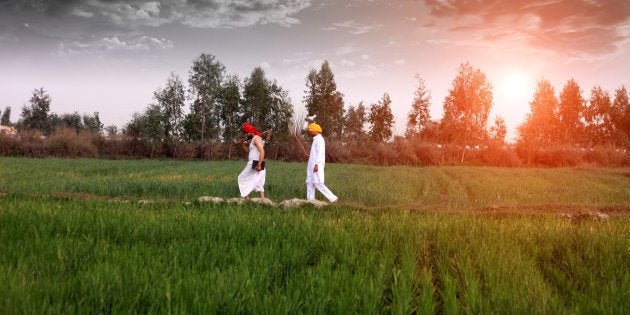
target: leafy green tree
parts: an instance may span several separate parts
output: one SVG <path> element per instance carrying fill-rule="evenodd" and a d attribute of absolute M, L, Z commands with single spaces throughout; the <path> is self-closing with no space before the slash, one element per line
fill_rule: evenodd
<path fill-rule="evenodd" d="M 257 66 L 252 72 L 250 76 L 244 79 L 243 98 L 242 100 L 243 122 L 246 121 L 262 130 L 268 126 L 262 126 L 266 121 L 266 117 L 269 113 L 271 109 L 271 99 L 270 83 L 265 76 L 264 70 Z"/>
<path fill-rule="evenodd" d="M 344 107 L 343 94 L 337 91 L 337 86 L 334 79 L 334 75 L 327 60 L 321 66 L 319 72 L 313 68 L 307 76 L 306 83 L 307 90 L 305 91 L 304 102 L 308 113 L 307 122 L 316 122 L 321 126 L 325 135 L 336 137 L 340 137 L 343 131 L 344 115 Z"/>
<path fill-rule="evenodd" d="M 600 86 L 595 86 L 591 91 L 591 97 L 589 101 L 589 105 L 586 110 L 585 115 L 587 126 L 589 142 L 592 145 L 604 145 L 612 142 L 613 129 L 612 112 L 612 102 L 609 93 L 601 88 Z"/>
<path fill-rule="evenodd" d="M 59 116 L 59 120 L 55 119 L 55 115 L 50 115 L 50 124 L 55 131 L 58 127 L 64 127 L 74 129 L 76 133 L 78 133 L 84 130 L 84 125 L 83 125 L 81 117 L 79 113 L 75 111 L 76 112 L 70 113 L 65 113 Z"/>
<path fill-rule="evenodd" d="M 0 125 L 9 126 L 13 125 L 12 124 L 10 120 L 11 114 L 11 107 L 7 106 L 4 112 L 2 112 L 2 115 L 0 119 Z"/>
<path fill-rule="evenodd" d="M 430 122 L 430 116 L 429 109 L 431 97 L 430 93 L 427 89 L 424 80 L 418 75 L 415 76 L 418 81 L 418 84 L 412 106 L 407 118 L 407 124 L 405 133 L 405 137 L 410 138 L 421 137 L 424 131 L 427 129 Z"/>
<path fill-rule="evenodd" d="M 288 92 L 282 89 L 275 80 L 271 81 L 266 78 L 262 68 L 258 67 L 253 70 L 251 76 L 246 78 L 244 84 L 242 105 L 243 115 L 242 119 L 254 125 L 260 130 L 272 129 L 277 137 L 282 138 L 288 135 L 288 126 L 293 115 L 293 109 L 288 96 Z"/>
<path fill-rule="evenodd" d="M 492 85 L 486 80 L 486 75 L 478 69 L 474 69 L 469 63 L 459 65 L 458 74 L 452 83 L 452 87 L 449 92 L 444 101 L 444 114 L 441 124 L 442 133 L 448 143 L 456 143 L 464 145 L 472 145 L 484 142 L 488 137 L 486 127 L 493 100 L 492 89 Z"/>
<path fill-rule="evenodd" d="M 185 92 L 184 85 L 180 78 L 173 73 L 171 73 L 164 88 L 159 89 L 154 93 L 154 97 L 157 102 L 157 106 L 161 114 L 161 119 L 160 123 L 164 132 L 163 137 L 166 141 L 172 142 L 176 138 L 180 137 L 183 131 L 183 110 L 185 102 Z"/>
<path fill-rule="evenodd" d="M 222 137 L 226 141 L 235 139 L 242 135 L 241 126 L 243 111 L 241 104 L 241 88 L 239 79 L 235 74 L 227 77 L 222 87 L 222 92 L 220 93 L 218 101 L 222 110 L 220 118 L 224 125 Z"/>
<path fill-rule="evenodd" d="M 101 121 L 99 116 L 99 112 L 94 112 L 93 116 L 88 115 L 86 114 L 82 116 L 83 120 L 83 124 L 86 131 L 92 133 L 99 133 L 103 130 L 104 126 Z"/>
<path fill-rule="evenodd" d="M 346 112 L 345 118 L 344 137 L 347 139 L 357 141 L 363 141 L 367 136 L 364 127 L 367 121 L 367 111 L 365 105 L 361 101 L 356 107 L 350 106 Z"/>
<path fill-rule="evenodd" d="M 123 133 L 133 138 L 141 140 L 144 144 L 150 148 L 150 156 L 153 157 L 157 149 L 163 146 L 163 136 L 165 133 L 164 126 L 162 123 L 163 119 L 163 115 L 159 106 L 152 104 L 147 107 L 143 113 L 134 113 L 131 120 L 127 125 Z"/>
<path fill-rule="evenodd" d="M 193 100 L 190 113 L 187 117 L 185 125 L 187 134 L 190 139 L 205 141 L 205 139 L 215 139 L 219 137 L 221 133 L 220 115 L 222 111 L 218 102 L 220 92 L 225 74 L 225 66 L 219 62 L 214 55 L 208 54 L 201 54 L 198 58 L 194 60 L 190 72 L 189 81 L 189 91 Z"/>
<path fill-rule="evenodd" d="M 270 90 L 271 94 L 271 110 L 267 123 L 263 124 L 263 126 L 269 126 L 264 129 L 272 129 L 274 132 L 274 138 L 279 140 L 282 142 L 287 142 L 289 135 L 289 130 L 288 126 L 292 122 L 292 118 L 294 113 L 292 104 L 287 91 L 280 87 L 275 79 L 271 84 Z"/>
<path fill-rule="evenodd" d="M 394 119 L 391 109 L 391 100 L 389 95 L 386 92 L 378 103 L 371 105 L 368 120 L 371 124 L 371 128 L 369 134 L 372 141 L 379 142 L 386 142 L 391 138 Z"/>
<path fill-rule="evenodd" d="M 582 120 L 585 109 L 585 101 L 582 96 L 582 92 L 575 80 L 571 79 L 567 83 L 563 88 L 560 94 L 560 99 L 557 116 L 559 121 L 558 140 L 564 144 L 576 145 L 584 141 L 583 137 L 584 127 Z"/>
<path fill-rule="evenodd" d="M 50 111 L 51 97 L 42 87 L 39 89 L 35 89 L 29 101 L 30 105 L 22 107 L 21 119 L 19 124 L 22 129 L 31 129 L 38 130 L 46 134 L 51 134 L 51 126 L 49 122 L 48 117 Z"/>
<path fill-rule="evenodd" d="M 615 90 L 615 95 L 613 103 L 612 116 L 615 133 L 614 137 L 616 145 L 625 146 L 630 145 L 630 103 L 628 93 L 625 87 L 623 86 Z"/>

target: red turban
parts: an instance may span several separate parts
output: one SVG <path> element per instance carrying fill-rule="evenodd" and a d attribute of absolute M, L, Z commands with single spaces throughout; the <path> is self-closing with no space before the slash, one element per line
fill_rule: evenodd
<path fill-rule="evenodd" d="M 245 122 L 243 125 L 243 132 L 246 133 L 253 133 L 259 136 L 261 136 L 261 133 L 257 131 L 257 130 L 254 126 L 249 124 L 250 123 Z"/>

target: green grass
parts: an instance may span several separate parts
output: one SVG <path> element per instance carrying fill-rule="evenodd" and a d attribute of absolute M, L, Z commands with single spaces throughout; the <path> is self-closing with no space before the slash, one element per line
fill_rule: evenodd
<path fill-rule="evenodd" d="M 630 204 L 630 169 L 579 170 L 566 168 L 556 169 L 519 168 L 515 169 L 488 167 L 379 167 L 359 165 L 327 164 L 327 185 L 345 202 L 361 206 L 373 207 L 414 206 L 448 208 L 481 208 L 493 206 L 513 206 L 578 205 L 597 206 Z M 60 193 L 126 200 L 150 199 L 154 200 L 191 201 L 201 196 L 216 196 L 226 198 L 238 197 L 237 176 L 245 165 L 244 161 L 184 162 L 180 161 L 138 160 L 125 161 L 78 159 L 36 159 L 0 158 L 0 191 L 33 195 Z M 305 188 L 306 164 L 269 161 L 265 188 L 267 197 L 277 201 L 295 198 L 305 198 Z"/>
<path fill-rule="evenodd" d="M 627 170 L 515 169 L 460 167 L 435 168 L 379 167 L 329 164 L 326 181 L 345 203 L 318 209 L 311 206 L 288 209 L 252 204 L 218 204 L 194 202 L 198 196 L 237 197 L 236 177 L 244 162 L 196 162 L 2 159 L 0 166 L 0 314 L 187 313 L 212 314 L 250 313 L 279 314 L 291 313 L 430 314 L 486 313 L 545 314 L 621 314 L 630 312 L 630 217 L 628 213 L 630 179 Z M 271 162 L 269 167 L 267 193 L 276 201 L 304 196 L 305 164 Z M 611 213 L 608 219 L 568 218 L 557 214 L 567 207 Z M 531 207 L 556 209 L 550 212 L 518 211 Z M 487 211 L 493 205 L 508 207 L 511 211 Z M 137 201 L 148 199 L 156 201 L 147 205 Z"/>

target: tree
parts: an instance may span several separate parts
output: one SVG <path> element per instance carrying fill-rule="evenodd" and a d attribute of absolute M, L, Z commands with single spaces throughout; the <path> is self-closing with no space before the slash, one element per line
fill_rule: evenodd
<path fill-rule="evenodd" d="M 168 79 L 165 87 L 154 92 L 154 98 L 157 102 L 157 108 L 161 114 L 161 121 L 164 139 L 170 142 L 175 138 L 180 137 L 183 131 L 183 109 L 185 101 L 185 95 L 184 86 L 180 78 L 172 72 Z"/>
<path fill-rule="evenodd" d="M 194 60 L 190 72 L 189 82 L 190 88 L 190 93 L 193 99 L 191 107 L 191 111 L 186 120 L 187 133 L 190 139 L 199 139 L 203 142 L 207 138 L 217 138 L 221 134 L 220 117 L 221 110 L 217 101 L 218 99 L 225 72 L 225 68 L 212 54 L 201 54 L 198 58 Z"/>
<path fill-rule="evenodd" d="M 392 129 L 394 121 L 394 118 L 390 108 L 391 102 L 390 97 L 386 92 L 378 103 L 371 105 L 368 120 L 371 124 L 370 137 L 374 142 L 386 142 L 392 137 Z"/>
<path fill-rule="evenodd" d="M 86 114 L 82 116 L 83 120 L 83 123 L 85 130 L 91 133 L 99 133 L 103 130 L 104 126 L 101 121 L 99 116 L 99 112 L 94 112 L 93 116 L 90 116 Z"/>
<path fill-rule="evenodd" d="M 602 145 L 611 143 L 613 133 L 612 110 L 612 103 L 609 93 L 598 86 L 595 86 L 591 92 L 591 97 L 589 101 L 589 105 L 586 110 L 585 114 L 585 118 L 587 125 L 587 132 L 590 145 Z"/>
<path fill-rule="evenodd" d="M 71 128 L 77 133 L 81 132 L 84 128 L 80 114 L 76 111 L 72 113 L 66 113 L 59 115 L 54 114 L 54 113 L 49 116 L 50 125 L 52 126 L 52 130 L 56 130 L 59 127 Z"/>
<path fill-rule="evenodd" d="M 496 117 L 494 121 L 494 126 L 493 124 L 490 128 L 490 139 L 492 144 L 501 145 L 505 143 L 505 137 L 507 133 L 507 128 L 505 122 L 505 120 L 501 117 Z"/>
<path fill-rule="evenodd" d="M 614 138 L 616 143 L 621 146 L 630 145 L 630 103 L 628 93 L 625 87 L 622 86 L 615 91 L 615 95 L 613 103 L 612 116 L 615 133 Z"/>
<path fill-rule="evenodd" d="M 318 73 L 315 69 L 312 69 L 307 77 L 306 82 L 307 91 L 305 91 L 304 102 L 308 113 L 307 122 L 316 122 L 321 126 L 325 135 L 336 137 L 340 137 L 343 131 L 344 115 L 344 108 L 343 94 L 337 91 L 337 87 L 334 79 L 334 75 L 329 65 L 328 61 L 324 61 Z"/>
<path fill-rule="evenodd" d="M 486 129 L 489 113 L 492 107 L 493 96 L 492 93 L 492 86 L 487 80 L 485 75 L 478 69 L 474 69 L 467 63 L 459 65 L 458 74 L 452 83 L 452 87 L 449 92 L 444 101 L 444 114 L 441 125 L 442 132 L 447 142 L 465 145 L 471 145 L 483 142 L 488 138 Z"/>
<path fill-rule="evenodd" d="M 258 67 L 253 70 L 251 76 L 245 79 L 243 93 L 243 101 L 242 105 L 243 113 L 243 121 L 247 121 L 255 126 L 260 130 L 272 129 L 277 136 L 281 138 L 288 135 L 288 126 L 293 115 L 293 111 L 291 103 L 288 96 L 288 92 L 282 89 L 275 80 L 271 81 L 266 78 L 263 68 Z"/>
<path fill-rule="evenodd" d="M 582 92 L 576 81 L 572 79 L 567 82 L 560 94 L 560 99 L 557 116 L 559 121 L 558 140 L 564 144 L 572 144 L 574 145 L 583 142 L 582 138 L 584 126 L 582 120 L 585 108 L 585 101 L 582 96 Z"/>
<path fill-rule="evenodd" d="M 49 123 L 48 116 L 50 110 L 51 98 L 42 86 L 40 89 L 35 89 L 30 100 L 30 105 L 22 107 L 22 111 L 20 124 L 21 128 L 38 130 L 46 134 L 50 134 L 51 130 L 51 127 Z"/>
<path fill-rule="evenodd" d="M 408 114 L 407 124 L 405 133 L 405 137 L 410 138 L 421 137 L 425 130 L 427 129 L 430 122 L 430 116 L 429 109 L 431 96 L 425 85 L 424 80 L 418 75 L 415 76 L 418 81 L 418 84 L 410 112 Z"/>
<path fill-rule="evenodd" d="M 224 124 L 223 132 L 222 136 L 225 141 L 236 139 L 242 133 L 241 126 L 243 111 L 241 104 L 241 93 L 240 80 L 235 74 L 226 79 L 222 87 L 222 92 L 220 93 L 218 102 L 221 104 L 221 119 Z"/>
<path fill-rule="evenodd" d="M 266 122 L 266 117 L 270 111 L 270 99 L 271 97 L 270 84 L 266 77 L 263 69 L 259 67 L 256 67 L 249 77 L 245 78 L 244 82 L 242 106 L 243 114 L 243 122 L 246 121 L 260 129 L 264 129 L 268 126 L 263 126 L 263 122 Z"/>
<path fill-rule="evenodd" d="M 527 116 L 525 122 L 518 127 L 519 138 L 517 142 L 521 148 L 522 146 L 527 152 L 528 165 L 531 161 L 531 152 L 541 147 L 547 147 L 557 143 L 556 136 L 556 132 L 558 124 L 557 112 L 559 103 L 556 97 L 554 88 L 549 81 L 543 79 L 537 83 L 537 87 L 530 105 L 530 112 Z"/>
<path fill-rule="evenodd" d="M 11 114 L 11 107 L 7 106 L 2 114 L 1 118 L 0 119 L 0 125 L 9 126 L 11 126 L 12 125 L 10 120 Z"/>
<path fill-rule="evenodd" d="M 143 113 L 134 113 L 131 122 L 128 123 L 124 131 L 125 134 L 141 141 L 151 149 L 150 156 L 153 157 L 157 148 L 161 147 L 163 143 L 162 138 L 165 133 L 162 122 L 163 118 L 160 107 L 154 104 L 152 104 L 147 107 Z"/>
<path fill-rule="evenodd" d="M 367 121 L 367 113 L 366 108 L 361 101 L 356 107 L 350 106 L 346 112 L 344 127 L 344 137 L 350 140 L 358 141 L 362 141 L 366 138 L 366 134 L 364 130 L 364 126 Z"/>

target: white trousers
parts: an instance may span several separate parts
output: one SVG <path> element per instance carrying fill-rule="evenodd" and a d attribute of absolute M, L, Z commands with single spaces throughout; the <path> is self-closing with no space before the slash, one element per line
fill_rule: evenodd
<path fill-rule="evenodd" d="M 333 194 L 330 190 L 325 184 L 321 183 L 316 183 L 308 182 L 306 183 L 307 189 L 307 200 L 314 200 L 315 198 L 316 189 L 320 191 L 330 202 L 335 202 L 333 201 L 337 200 L 337 196 Z"/>
<path fill-rule="evenodd" d="M 241 196 L 243 198 L 249 195 L 253 191 L 260 192 L 264 192 L 264 187 L 266 175 L 266 170 L 257 171 L 251 167 L 252 165 L 251 160 L 239 175 L 238 178 L 238 184 Z"/>

